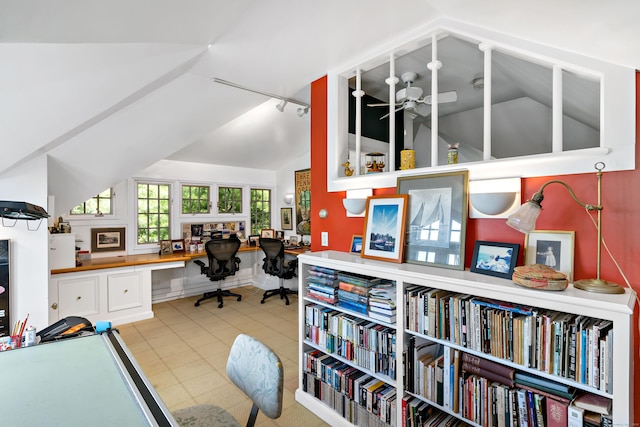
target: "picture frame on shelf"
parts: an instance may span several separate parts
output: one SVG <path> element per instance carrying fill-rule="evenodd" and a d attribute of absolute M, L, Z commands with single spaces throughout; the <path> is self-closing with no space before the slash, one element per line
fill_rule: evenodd
<path fill-rule="evenodd" d="M 124 251 L 126 247 L 126 227 L 117 227 L 113 228 L 91 228 L 91 253 L 102 252 L 109 252 Z"/>
<path fill-rule="evenodd" d="M 281 228 L 284 230 L 293 230 L 293 209 L 289 207 L 289 208 L 284 207 L 286 208 L 281 208 L 280 212 L 281 214 Z"/>
<path fill-rule="evenodd" d="M 274 238 L 275 236 L 274 229 L 262 229 L 260 235 L 261 238 Z"/>
<path fill-rule="evenodd" d="M 569 282 L 573 283 L 574 257 L 574 249 L 575 231 L 547 230 L 534 230 L 527 234 L 525 238 L 525 247 L 524 251 L 526 265 L 535 264 L 542 264 L 561 272 L 566 275 Z"/>
<path fill-rule="evenodd" d="M 290 236 L 289 237 L 289 244 L 292 246 L 297 246 L 299 243 L 300 242 L 299 237 L 298 235 L 292 235 Z"/>
<path fill-rule="evenodd" d="M 284 238 L 284 231 L 282 230 L 276 230 L 275 233 L 275 238 L 281 240 L 285 239 Z"/>
<path fill-rule="evenodd" d="M 163 255 L 173 254 L 172 242 L 171 240 L 162 240 L 160 243 L 160 254 Z"/>
<path fill-rule="evenodd" d="M 365 221 L 361 257 L 401 263 L 403 259 L 405 232 L 406 215 L 409 196 L 405 194 L 398 194 L 394 195 L 387 195 L 371 196 L 367 198 L 367 205 L 365 213 Z"/>
<path fill-rule="evenodd" d="M 356 254 L 354 253 L 360 254 L 362 250 L 362 236 L 360 235 L 353 235 L 350 248 L 350 252 Z"/>
<path fill-rule="evenodd" d="M 249 235 L 248 238 L 248 243 L 250 247 L 255 246 L 257 246 L 260 235 Z"/>
<path fill-rule="evenodd" d="M 472 258 L 470 271 L 476 273 L 499 277 L 511 280 L 514 269 L 517 263 L 520 246 L 520 244 L 485 241 L 477 240 L 475 244 Z"/>
<path fill-rule="evenodd" d="M 468 170 L 462 170 L 444 173 L 402 177 L 397 178 L 397 193 L 409 195 L 409 200 L 404 257 L 405 262 L 460 270 L 464 269 L 465 244 L 468 210 Z"/>
<path fill-rule="evenodd" d="M 171 241 L 172 247 L 173 252 L 176 253 L 185 252 L 185 240 L 183 239 L 175 239 Z"/>

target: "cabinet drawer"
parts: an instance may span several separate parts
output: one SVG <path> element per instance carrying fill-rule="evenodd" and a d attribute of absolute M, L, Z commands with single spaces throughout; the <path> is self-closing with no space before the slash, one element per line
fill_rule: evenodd
<path fill-rule="evenodd" d="M 85 278 L 61 280 L 58 283 L 59 318 L 63 318 L 67 316 L 77 316 L 86 317 L 99 314 L 99 276 L 94 276 Z"/>
<path fill-rule="evenodd" d="M 142 278 L 141 273 L 137 272 L 132 273 L 110 274 L 107 278 L 108 306 L 108 312 L 130 309 L 142 306 Z"/>

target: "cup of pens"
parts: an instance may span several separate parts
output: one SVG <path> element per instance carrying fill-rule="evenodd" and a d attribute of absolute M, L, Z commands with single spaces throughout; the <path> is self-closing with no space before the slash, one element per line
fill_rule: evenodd
<path fill-rule="evenodd" d="M 11 345 L 10 343 L 11 349 L 13 349 L 20 348 L 22 343 L 22 335 L 11 335 Z"/>

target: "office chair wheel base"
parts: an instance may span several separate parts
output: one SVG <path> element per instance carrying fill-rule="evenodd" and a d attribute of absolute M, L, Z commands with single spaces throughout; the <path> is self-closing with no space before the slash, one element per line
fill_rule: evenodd
<path fill-rule="evenodd" d="M 288 300 L 287 300 L 285 305 L 289 305 L 290 304 Z"/>
<path fill-rule="evenodd" d="M 263 298 L 261 301 L 261 304 L 264 304 L 265 302 L 265 301 Z"/>
<path fill-rule="evenodd" d="M 219 303 L 221 304 L 218 304 L 218 308 L 222 308 L 223 307 L 223 303 Z"/>
<path fill-rule="evenodd" d="M 238 302 L 241 301 L 242 297 L 240 295 L 237 299 Z"/>
<path fill-rule="evenodd" d="M 200 306 L 200 302 L 198 300 L 194 305 L 195 307 L 199 307 Z"/>

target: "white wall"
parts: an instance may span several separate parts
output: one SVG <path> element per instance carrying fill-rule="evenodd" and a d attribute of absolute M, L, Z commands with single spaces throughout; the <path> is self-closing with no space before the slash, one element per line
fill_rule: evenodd
<path fill-rule="evenodd" d="M 292 207 L 294 217 L 296 212 L 295 205 L 295 171 L 310 168 L 310 151 L 301 156 L 287 164 L 283 165 L 276 173 L 277 187 L 274 210 L 275 218 L 272 223 L 275 230 L 281 230 L 280 208 Z M 290 206 L 284 203 L 284 196 L 289 193 L 294 194 L 294 201 Z M 294 219 L 294 230 L 285 230 L 285 237 L 296 234 L 295 226 L 296 222 Z M 311 236 L 304 237 L 310 240 Z"/>
<path fill-rule="evenodd" d="M 5 219 L 0 227 L 0 239 L 10 239 L 10 320 L 12 325 L 18 320 L 22 320 L 29 314 L 29 325 L 33 325 L 39 330 L 48 326 L 48 233 L 46 220 L 38 221 L 16 221 Z M 0 198 L 12 201 L 25 201 L 47 209 L 47 157 L 43 155 L 6 172 L 0 176 Z M 39 226 L 37 230 L 31 231 Z"/>

